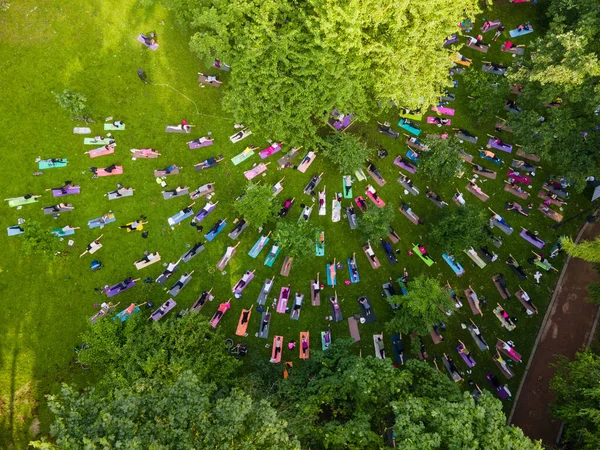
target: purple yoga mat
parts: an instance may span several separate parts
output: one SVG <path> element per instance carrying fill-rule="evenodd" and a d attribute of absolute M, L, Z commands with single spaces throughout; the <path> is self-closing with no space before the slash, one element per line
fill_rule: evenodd
<path fill-rule="evenodd" d="M 475 360 L 471 357 L 466 355 L 466 354 L 460 352 L 461 348 L 462 350 L 462 345 L 459 345 L 456 349 L 459 353 L 465 363 L 470 368 L 474 367 L 476 364 Z"/>
<path fill-rule="evenodd" d="M 542 249 L 546 243 L 542 240 L 535 240 L 531 238 L 531 237 L 527 235 L 525 230 L 523 230 L 520 234 L 521 237 L 539 249 Z"/>
<path fill-rule="evenodd" d="M 142 43 L 142 44 L 155 51 L 156 50 L 157 50 L 159 46 L 160 45 L 156 43 L 152 45 L 147 45 L 144 39 L 146 37 L 142 34 L 140 34 L 137 38 L 138 41 Z"/>
<path fill-rule="evenodd" d="M 80 186 L 76 186 L 66 190 L 65 194 L 60 188 L 58 189 L 52 189 L 53 198 L 54 197 L 60 197 L 68 195 L 80 194 Z"/>
<path fill-rule="evenodd" d="M 197 149 L 199 148 L 211 146 L 213 143 L 213 139 L 208 139 L 202 143 L 198 143 L 197 140 L 189 142 L 188 145 L 190 149 Z"/>
<path fill-rule="evenodd" d="M 495 142 L 495 139 L 490 138 L 488 141 L 488 147 L 489 147 L 502 151 L 509 153 L 511 153 L 513 148 L 513 146 L 509 144 L 506 144 L 500 145 Z"/>
<path fill-rule="evenodd" d="M 120 282 L 116 285 L 110 287 L 105 285 L 104 289 L 105 294 L 106 292 L 107 297 L 112 297 L 118 294 L 127 290 L 136 285 L 136 281 L 132 281 L 124 287 L 123 288 Z"/>

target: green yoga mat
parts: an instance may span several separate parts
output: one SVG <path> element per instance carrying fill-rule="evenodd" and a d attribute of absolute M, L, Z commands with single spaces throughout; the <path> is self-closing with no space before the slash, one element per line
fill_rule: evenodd
<path fill-rule="evenodd" d="M 241 163 L 249 158 L 254 155 L 254 150 L 247 151 L 245 150 L 233 158 L 232 159 L 233 165 L 237 165 Z"/>
<path fill-rule="evenodd" d="M 427 265 L 427 266 L 431 267 L 434 263 L 434 262 L 431 258 L 423 256 L 418 246 L 416 246 L 412 248 L 413 252 L 419 256 Z"/>
<path fill-rule="evenodd" d="M 95 145 L 100 144 L 107 145 L 111 143 L 110 139 L 106 138 L 102 140 L 96 140 L 93 138 L 84 138 L 84 145 Z"/>
<path fill-rule="evenodd" d="M 347 199 L 351 199 L 353 198 L 352 191 L 352 186 L 348 192 L 347 194 L 346 191 L 345 177 L 343 175 L 342 180 L 342 189 L 343 197 Z"/>
<path fill-rule="evenodd" d="M 39 201 L 39 198 L 33 196 L 27 199 L 23 197 L 8 199 L 8 203 L 9 207 L 14 207 L 29 204 L 34 203 Z"/>
<path fill-rule="evenodd" d="M 42 160 L 38 162 L 38 168 L 41 170 L 45 169 L 58 168 L 66 167 L 68 163 L 66 158 L 64 158 L 58 161 L 52 162 L 49 160 Z"/>
<path fill-rule="evenodd" d="M 125 130 L 125 124 L 123 124 L 119 126 L 115 126 L 114 124 L 110 123 L 104 123 L 104 130 L 107 131 L 120 131 Z"/>

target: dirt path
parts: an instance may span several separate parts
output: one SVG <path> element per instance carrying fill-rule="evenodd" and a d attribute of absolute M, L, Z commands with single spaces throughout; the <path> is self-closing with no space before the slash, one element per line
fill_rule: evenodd
<path fill-rule="evenodd" d="M 509 418 L 509 422 L 521 428 L 527 436 L 533 439 L 541 439 L 549 448 L 555 445 L 562 423 L 551 419 L 549 405 L 555 397 L 549 390 L 549 384 L 556 370 L 548 366 L 557 360 L 554 355 L 560 354 L 572 359 L 580 348 L 589 344 L 599 311 L 598 306 L 585 301 L 587 295 L 586 286 L 594 282 L 600 282 L 600 277 L 592 268 L 591 264 L 576 258 L 569 258 L 562 273 L 552 300 L 543 322 L 531 357 Z M 600 235 L 600 221 L 593 224 L 586 224 L 577 239 L 591 240 Z"/>

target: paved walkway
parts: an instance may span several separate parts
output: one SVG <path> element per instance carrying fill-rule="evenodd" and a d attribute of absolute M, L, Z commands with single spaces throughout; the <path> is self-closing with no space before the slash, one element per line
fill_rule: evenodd
<path fill-rule="evenodd" d="M 509 422 L 521 428 L 527 436 L 533 439 L 540 439 L 550 448 L 555 445 L 561 428 L 561 422 L 553 420 L 550 415 L 549 406 L 554 397 L 549 388 L 549 384 L 556 371 L 548 366 L 556 361 L 555 355 L 560 354 L 572 359 L 580 348 L 589 344 L 600 312 L 598 305 L 586 301 L 587 294 L 586 287 L 591 283 L 600 281 L 600 276 L 592 268 L 591 264 L 579 259 L 569 257 L 560 277 L 554 295 L 539 332 L 536 342 L 509 418 Z M 591 240 L 600 235 L 600 220 L 593 224 L 585 224 L 577 239 Z"/>

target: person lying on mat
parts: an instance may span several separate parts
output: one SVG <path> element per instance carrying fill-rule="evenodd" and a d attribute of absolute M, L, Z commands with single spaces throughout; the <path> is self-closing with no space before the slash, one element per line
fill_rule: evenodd
<path fill-rule="evenodd" d="M 184 282 L 186 278 L 190 276 L 190 274 L 186 272 L 186 273 L 182 274 L 178 281 L 177 279 L 177 283 L 175 283 L 171 289 L 181 289 L 183 286 L 183 282 Z"/>
<path fill-rule="evenodd" d="M 385 354 L 384 343 L 382 337 L 383 336 L 378 336 L 376 342 L 377 349 L 381 358 L 383 359 L 385 358 Z"/>
<path fill-rule="evenodd" d="M 67 194 L 67 191 L 70 189 L 75 187 L 70 180 L 63 182 L 65 183 L 63 187 L 60 188 L 60 189 L 63 194 Z"/>
<path fill-rule="evenodd" d="M 444 353 L 444 355 L 447 361 L 451 372 L 456 373 L 458 373 L 458 370 L 454 363 L 452 358 Z"/>
<path fill-rule="evenodd" d="M 497 30 L 493 38 L 491 39 L 494 41 L 496 41 L 498 37 L 500 37 L 503 32 L 505 31 L 505 28 L 502 24 Z"/>
<path fill-rule="evenodd" d="M 437 124 L 439 126 L 448 124 L 450 121 L 450 119 L 437 117 L 434 117 L 433 119 L 433 123 Z"/>
<path fill-rule="evenodd" d="M 331 299 L 330 297 L 330 302 L 332 305 L 336 313 L 339 312 L 340 308 L 338 301 L 336 297 L 332 297 Z"/>
<path fill-rule="evenodd" d="M 241 320 L 241 324 L 243 325 L 247 323 L 250 315 L 250 310 L 244 310 L 242 314 Z"/>
<path fill-rule="evenodd" d="M 265 329 L 269 324 L 271 313 L 267 311 L 261 325 L 260 333 L 263 333 Z"/>
<path fill-rule="evenodd" d="M 517 27 L 517 30 L 520 32 L 524 31 L 528 31 L 531 29 L 531 25 L 530 22 L 526 22 L 524 25 L 522 24 Z"/>
<path fill-rule="evenodd" d="M 149 222 L 144 222 L 135 220 L 137 221 L 135 221 L 130 223 L 123 226 L 120 226 L 121 229 L 126 229 L 130 231 L 134 231 L 143 229 L 143 225 L 147 224 Z"/>
<path fill-rule="evenodd" d="M 509 182 L 510 188 L 514 190 L 519 193 L 523 193 L 524 191 L 519 185 L 514 182 L 514 179 L 510 178 L 509 177 Z"/>
<path fill-rule="evenodd" d="M 72 205 L 63 203 L 59 203 L 59 204 L 52 206 L 52 211 L 55 212 L 60 212 L 61 209 L 74 209 L 74 207 Z"/>
<path fill-rule="evenodd" d="M 213 322 L 217 321 L 221 319 L 224 313 L 225 312 L 219 309 L 214 313 L 214 314 L 212 317 L 211 322 Z"/>
<path fill-rule="evenodd" d="M 195 143 L 200 145 L 204 143 L 205 142 L 210 141 L 210 138 L 205 137 L 201 137 L 201 138 L 187 142 L 187 144 L 191 144 Z"/>
<path fill-rule="evenodd" d="M 355 278 L 358 276 L 358 272 L 355 257 L 355 253 L 349 263 L 349 264 L 353 278 Z"/>
<path fill-rule="evenodd" d="M 473 190 L 479 194 L 483 194 L 483 193 L 480 187 L 476 185 L 473 181 L 470 180 L 469 183 L 469 187 Z"/>
<path fill-rule="evenodd" d="M 376 256 L 373 250 L 371 245 L 370 240 L 367 243 L 367 247 L 365 251 L 366 253 L 373 262 L 375 262 L 376 258 Z"/>
<path fill-rule="evenodd" d="M 473 164 L 473 166 L 478 172 L 487 173 L 493 173 L 493 171 L 489 170 L 478 164 Z"/>
<path fill-rule="evenodd" d="M 102 235 L 100 236 L 89 244 L 86 249 L 80 256 L 81 257 L 88 253 L 93 249 L 97 248 L 101 246 L 100 241 L 100 239 L 104 236 Z"/>
<path fill-rule="evenodd" d="M 129 277 L 127 278 L 121 282 L 116 286 L 119 290 L 127 288 L 127 286 L 133 281 L 133 277 Z"/>
<path fill-rule="evenodd" d="M 302 337 L 301 346 L 303 355 L 306 355 L 307 352 L 309 347 L 309 344 L 305 336 Z"/>
<path fill-rule="evenodd" d="M 530 238 L 535 241 L 542 241 L 535 234 L 525 229 L 525 234 Z"/>
<path fill-rule="evenodd" d="M 408 177 L 404 175 L 400 172 L 400 177 L 401 181 L 406 183 L 409 187 L 414 188 L 414 186 L 412 182 Z"/>
<path fill-rule="evenodd" d="M 298 317 L 299 317 L 299 313 L 301 308 L 301 304 L 295 303 L 292 310 L 291 317 L 291 318 Z"/>
<path fill-rule="evenodd" d="M 360 304 L 361 303 L 365 310 L 365 314 L 366 316 L 370 316 L 372 312 L 371 310 L 371 306 L 367 298 L 365 297 L 361 298 L 363 299 L 359 299 Z"/>
<path fill-rule="evenodd" d="M 217 157 L 212 157 L 200 163 L 196 164 L 196 167 L 209 168 L 215 165 L 220 162 L 224 159 L 222 155 Z"/>
<path fill-rule="evenodd" d="M 357 200 L 359 204 L 361 209 L 367 209 L 368 207 L 368 206 L 365 200 L 361 198 Z"/>
<path fill-rule="evenodd" d="M 372 195 L 375 200 L 379 200 L 379 197 L 375 189 L 370 185 L 367 186 L 367 191 Z"/>
<path fill-rule="evenodd" d="M 208 234 L 215 233 L 216 233 L 223 222 L 222 218 L 221 220 L 220 218 L 211 229 L 210 229 Z"/>
<path fill-rule="evenodd" d="M 144 42 L 147 46 L 151 46 L 155 44 L 156 44 L 156 42 L 154 38 L 148 37 L 144 35 L 142 35 Z"/>
<path fill-rule="evenodd" d="M 274 361 L 275 361 L 280 353 L 281 353 L 282 347 L 282 340 L 281 336 L 279 336 L 275 339 L 274 348 L 275 346 L 274 359 L 271 360 Z"/>
<path fill-rule="evenodd" d="M 321 285 L 320 287 L 320 282 L 317 280 L 315 280 L 312 284 L 312 288 L 315 296 L 320 293 Z"/>

